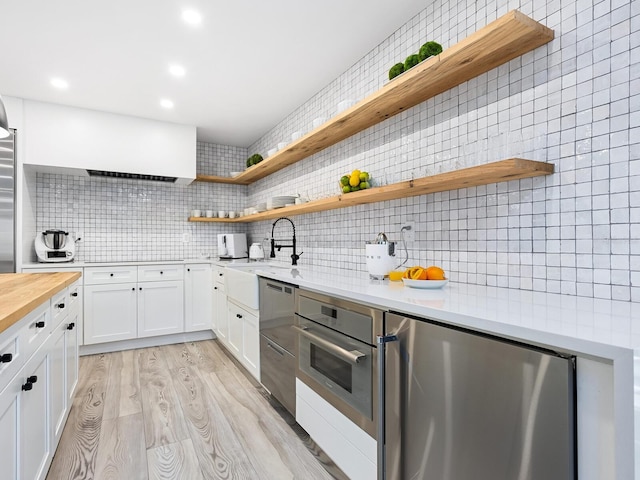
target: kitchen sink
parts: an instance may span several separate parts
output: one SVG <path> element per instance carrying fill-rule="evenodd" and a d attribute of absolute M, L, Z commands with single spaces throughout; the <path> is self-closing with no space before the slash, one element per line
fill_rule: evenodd
<path fill-rule="evenodd" d="M 259 310 L 259 288 L 258 277 L 256 273 L 257 270 L 274 271 L 290 270 L 291 267 L 271 264 L 263 262 L 253 262 L 251 263 L 235 263 L 225 267 L 225 291 L 228 298 L 245 307 L 255 310 Z"/>

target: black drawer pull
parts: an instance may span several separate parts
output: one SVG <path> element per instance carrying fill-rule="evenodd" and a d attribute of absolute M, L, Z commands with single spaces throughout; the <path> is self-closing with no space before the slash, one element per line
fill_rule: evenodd
<path fill-rule="evenodd" d="M 75 327 L 75 323 L 73 322 L 69 324 L 68 323 L 67 330 L 73 330 Z"/>
<path fill-rule="evenodd" d="M 135 287 L 131 287 L 133 288 L 130 290 L 135 291 Z"/>
<path fill-rule="evenodd" d="M 13 355 L 10 353 L 5 353 L 0 356 L 0 363 L 8 363 L 12 361 L 13 359 Z"/>
<path fill-rule="evenodd" d="M 29 383 L 37 383 L 38 379 L 39 378 L 35 375 L 33 375 L 29 377 L 28 376 L 27 381 Z"/>
<path fill-rule="evenodd" d="M 24 391 L 28 391 L 32 390 L 33 386 L 32 383 L 28 382 L 22 385 L 22 390 Z"/>
<path fill-rule="evenodd" d="M 161 276 L 163 273 L 163 271 L 160 271 Z"/>
<path fill-rule="evenodd" d="M 218 274 L 220 277 L 223 276 L 223 273 L 218 273 Z"/>
<path fill-rule="evenodd" d="M 215 286 L 214 285 L 214 290 L 217 290 L 219 288 Z"/>
<path fill-rule="evenodd" d="M 63 303 L 61 303 L 57 305 L 58 308 L 63 309 L 65 308 L 65 304 Z"/>
<path fill-rule="evenodd" d="M 242 318 L 243 318 L 241 314 L 236 314 L 236 317 L 241 319 Z"/>
<path fill-rule="evenodd" d="M 142 287 L 139 287 L 139 290 L 142 291 Z"/>
<path fill-rule="evenodd" d="M 190 268 L 187 268 L 187 271 L 190 272 Z"/>
<path fill-rule="evenodd" d="M 71 294 L 72 297 L 77 297 L 78 295 L 78 293 L 76 292 L 74 292 L 72 293 Z"/>
<path fill-rule="evenodd" d="M 35 327 L 38 328 L 44 328 L 45 326 L 45 322 L 43 321 L 39 321 L 35 322 Z"/>
<path fill-rule="evenodd" d="M 110 273 L 110 277 L 113 277 L 115 275 L 112 273 Z"/>

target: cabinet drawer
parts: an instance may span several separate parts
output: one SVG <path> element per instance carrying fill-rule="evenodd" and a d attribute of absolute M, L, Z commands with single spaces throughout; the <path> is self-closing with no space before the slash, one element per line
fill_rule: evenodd
<path fill-rule="evenodd" d="M 69 294 L 68 303 L 69 301 L 69 311 L 75 311 L 76 308 L 81 308 L 80 301 L 82 297 L 82 293 L 81 291 L 82 287 L 80 283 L 76 282 L 68 288 Z"/>
<path fill-rule="evenodd" d="M 21 348 L 21 344 L 22 328 L 10 334 L 3 334 L 3 338 L 0 342 L 0 391 L 2 391 L 9 381 L 18 371 L 25 362 L 26 358 L 22 355 Z"/>
<path fill-rule="evenodd" d="M 213 276 L 214 282 L 224 285 L 224 267 L 223 267 L 215 265 L 213 267 Z"/>
<path fill-rule="evenodd" d="M 138 282 L 158 281 L 183 280 L 184 276 L 184 265 L 146 265 L 144 266 L 138 266 Z"/>
<path fill-rule="evenodd" d="M 51 325 L 49 331 L 53 331 L 62 320 L 66 316 L 70 309 L 69 293 L 68 288 L 60 292 L 51 299 L 51 304 L 52 320 Z"/>
<path fill-rule="evenodd" d="M 115 266 L 113 267 L 89 267 L 85 268 L 85 285 L 108 284 L 122 283 L 137 282 L 137 266 Z"/>
<path fill-rule="evenodd" d="M 52 319 L 50 303 L 46 302 L 38 308 L 30 313 L 22 320 L 23 324 L 21 331 L 20 347 L 26 360 L 45 342 L 51 330 Z"/>

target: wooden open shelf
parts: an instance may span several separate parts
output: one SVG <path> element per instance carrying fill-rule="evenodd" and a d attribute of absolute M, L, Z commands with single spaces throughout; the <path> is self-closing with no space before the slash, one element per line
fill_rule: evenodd
<path fill-rule="evenodd" d="M 252 182 L 238 180 L 240 176 L 233 177 L 229 177 L 210 175 L 203 175 L 197 174 L 195 180 L 201 182 L 219 183 L 232 184 L 243 185 L 247 185 Z"/>
<path fill-rule="evenodd" d="M 195 180 L 247 185 L 321 151 L 339 142 L 456 86 L 549 42 L 554 38 L 554 31 L 515 10 L 506 14 L 439 55 L 426 60 L 389 82 L 382 88 L 271 156 L 233 178 L 208 176 L 198 176 Z"/>
<path fill-rule="evenodd" d="M 197 222 L 216 222 L 233 223 L 254 222 L 278 218 L 282 216 L 292 216 L 396 199 L 464 188 L 538 176 L 548 175 L 554 173 L 554 165 L 549 163 L 520 159 L 509 159 L 435 175 L 340 195 L 324 199 L 308 202 L 304 204 L 280 208 L 234 219 L 190 217 L 188 221 Z"/>

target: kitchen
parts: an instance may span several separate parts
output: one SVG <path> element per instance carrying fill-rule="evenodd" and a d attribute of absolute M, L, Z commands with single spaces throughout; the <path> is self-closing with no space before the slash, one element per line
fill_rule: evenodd
<path fill-rule="evenodd" d="M 329 122 L 342 100 L 360 101 L 388 84 L 387 69 L 413 52 L 426 40 L 438 40 L 446 50 L 514 8 L 554 31 L 555 39 L 537 48 L 247 186 L 218 183 L 170 184 L 80 176 L 76 173 L 34 167 L 28 150 L 46 143 L 29 135 L 27 111 L 40 101 L 64 106 L 64 96 L 28 99 L 4 86 L 12 74 L 3 72 L 0 86 L 11 127 L 17 129 L 18 184 L 17 271 L 35 262 L 32 239 L 43 229 L 63 228 L 82 238 L 77 245 L 77 262 L 160 262 L 217 256 L 218 233 L 245 233 L 252 244 L 270 238 L 273 219 L 253 222 L 186 221 L 192 209 L 238 211 L 278 195 L 295 194 L 314 201 L 337 195 L 340 177 L 358 167 L 371 173 L 373 186 L 393 184 L 518 156 L 555 165 L 554 174 L 292 216 L 297 236 L 301 287 L 311 279 L 304 277 L 307 268 L 325 292 L 361 300 L 419 316 L 426 316 L 520 340 L 523 327 L 537 325 L 543 333 L 531 334 L 526 343 L 547 346 L 552 331 L 556 348 L 573 354 L 587 351 L 582 343 L 603 343 L 578 362 L 578 401 L 593 409 L 584 424 L 579 410 L 578 445 L 589 445 L 589 450 L 578 450 L 580 478 L 637 478 L 638 449 L 633 421 L 633 353 L 637 345 L 633 323 L 640 298 L 638 274 L 637 103 L 637 6 L 631 2 L 570 3 L 511 2 L 461 4 L 431 3 L 404 17 L 375 44 L 367 44 L 342 69 L 277 118 L 275 126 L 236 147 L 222 141 L 198 141 L 194 148 L 197 174 L 221 176 L 244 169 L 246 158 L 258 151 L 267 159 L 267 152 L 322 116 Z M 401 227 L 412 225 L 407 244 L 410 265 L 440 265 L 451 281 L 438 295 L 358 284 L 353 278 L 368 281 L 363 246 L 381 231 L 399 242 Z M 592 373 L 603 384 L 590 386 L 598 391 L 628 382 L 609 396 L 580 396 L 580 375 Z M 290 248 L 276 252 L 277 264 L 289 263 Z M 331 278 L 344 277 L 349 288 L 339 288 Z M 565 320 L 552 325 L 553 315 Z M 617 365 L 615 355 L 628 359 Z M 285 238 L 291 233 L 279 224 Z"/>

